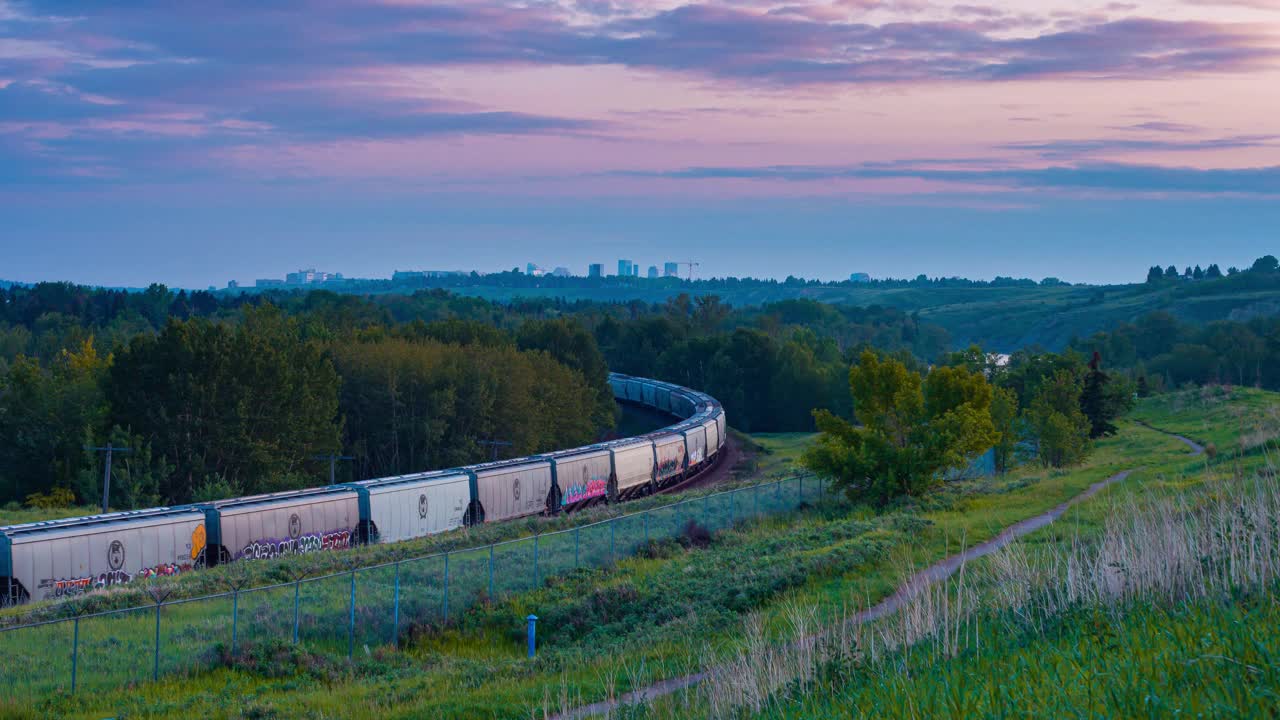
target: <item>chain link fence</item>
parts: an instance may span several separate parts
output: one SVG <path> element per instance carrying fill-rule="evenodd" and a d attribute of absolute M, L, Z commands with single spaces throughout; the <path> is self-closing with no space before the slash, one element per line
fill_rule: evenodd
<path fill-rule="evenodd" d="M 233 662 L 237 652 L 259 643 L 288 642 L 311 652 L 350 658 L 358 649 L 400 645 L 411 627 L 440 627 L 478 601 L 495 601 L 540 587 L 547 578 L 577 569 L 606 567 L 652 542 L 681 537 L 693 523 L 713 533 L 758 517 L 781 514 L 818 500 L 826 490 L 819 477 L 797 475 L 751 486 L 722 491 L 562 530 L 478 547 L 401 560 L 317 577 L 299 577 L 291 582 L 168 602 L 156 586 L 154 605 L 84 615 L 0 629 L 0 689 L 14 699 L 127 687 L 166 676 L 191 675 Z"/>

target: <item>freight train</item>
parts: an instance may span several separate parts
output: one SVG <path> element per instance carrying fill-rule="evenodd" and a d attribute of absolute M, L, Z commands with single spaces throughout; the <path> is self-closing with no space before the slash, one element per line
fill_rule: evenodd
<path fill-rule="evenodd" d="M 136 580 L 179 573 L 223 563 L 347 548 L 354 544 L 398 542 L 472 525 L 565 511 L 596 502 L 618 502 L 670 486 L 710 465 L 725 445 L 726 425 L 723 407 L 710 395 L 664 382 L 612 373 L 608 380 L 616 401 L 646 406 L 677 417 L 679 422 L 649 434 L 517 459 L 256 496 L 0 527 L 0 604 L 9 605 L 65 597 Z"/>

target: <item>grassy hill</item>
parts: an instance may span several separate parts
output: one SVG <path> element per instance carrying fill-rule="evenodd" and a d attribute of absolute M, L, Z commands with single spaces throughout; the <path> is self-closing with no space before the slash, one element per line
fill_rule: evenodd
<path fill-rule="evenodd" d="M 908 572 L 988 538 L 1013 522 L 1045 511 L 1120 470 L 1134 470 L 1128 478 L 1028 539 L 1028 557 L 1043 557 L 1103 538 L 1121 510 L 1149 508 L 1156 498 L 1173 498 L 1193 506 L 1207 498 L 1203 491 L 1253 476 L 1276 456 L 1280 396 L 1259 391 L 1210 389 L 1146 400 L 1134 417 L 1184 430 L 1216 447 L 1212 455 L 1192 456 L 1180 441 L 1127 419 L 1117 437 L 1103 440 L 1086 466 L 1061 473 L 1028 466 L 1001 478 L 955 483 L 923 500 L 876 514 L 832 498 L 819 506 L 707 535 L 692 530 L 679 540 L 654 543 L 639 555 L 606 569 L 578 570 L 498 603 L 477 605 L 442 629 L 422 628 L 401 652 L 378 646 L 358 649 L 353 662 L 282 641 L 251 644 L 234 656 L 225 650 L 203 659 L 204 670 L 150 684 L 69 697 L 64 694 L 0 700 L 0 713 L 32 716 L 99 717 L 110 714 L 149 718 L 180 713 L 224 717 L 540 717 L 663 679 L 721 667 L 744 656 L 766 657 L 791 639 L 828 632 L 853 611 L 888 595 Z M 1190 604 L 1116 604 L 1099 615 L 1086 607 L 1045 617 L 1043 625 L 1009 633 L 997 605 L 983 621 L 964 625 L 966 637 L 980 638 L 982 651 L 924 643 L 901 651 L 916 654 L 920 671 L 881 689 L 866 659 L 808 656 L 814 665 L 792 658 L 751 682 L 756 701 L 733 710 L 795 718 L 845 715 L 854 709 L 847 696 L 919 703 L 915 716 L 945 713 L 963 678 L 1026 676 L 1016 701 L 1043 701 L 1057 677 L 1084 678 L 1052 705 L 1062 711 L 1093 706 L 1076 694 L 1092 687 L 1128 702 L 1147 684 L 1164 694 L 1177 677 L 1152 674 L 1174 666 L 1207 689 L 1196 697 L 1234 707 L 1276 690 L 1274 603 L 1243 599 L 1234 605 L 1200 599 Z M 628 717 L 693 717 L 728 714 L 709 705 L 713 697 L 700 689 L 619 713 Z M 806 441 L 803 436 L 762 438 L 761 469 L 777 470 Z M 992 598 L 975 565 L 965 588 L 929 597 L 940 608 L 946 597 Z M 523 658 L 524 615 L 541 616 L 539 658 Z M 1242 648 L 1230 629 L 1236 620 L 1266 622 L 1256 644 Z M 1122 677 L 1099 674 L 1119 657 L 1133 656 Z M 1147 640 L 1142 653 L 1130 653 L 1130 644 L 1164 627 L 1166 636 Z M 1187 637 L 1204 638 L 1198 655 L 1185 650 Z M 1029 563 L 1047 578 L 1055 566 Z M 1237 664 L 1261 669 L 1226 675 Z M 995 692 L 996 685 L 972 685 L 974 692 Z"/>
<path fill-rule="evenodd" d="M 1062 349 L 1073 337 L 1083 337 L 1154 311 L 1166 311 L 1187 322 L 1203 323 L 1221 319 L 1246 320 L 1256 316 L 1280 314 L 1280 275 L 1242 274 L 1217 280 L 1100 286 L 1072 285 L 951 286 L 945 283 L 899 287 L 848 283 L 827 285 L 787 284 L 719 284 L 713 281 L 687 283 L 648 281 L 594 287 L 585 284 L 538 287 L 506 287 L 481 283 L 450 286 L 452 292 L 502 301 L 532 297 L 611 302 L 643 301 L 657 304 L 680 293 L 715 294 L 734 306 L 748 306 L 794 298 L 808 298 L 829 303 L 865 306 L 880 305 L 903 309 L 948 329 L 957 347 L 975 343 L 992 350 L 1009 352 L 1035 343 L 1052 350 Z"/>

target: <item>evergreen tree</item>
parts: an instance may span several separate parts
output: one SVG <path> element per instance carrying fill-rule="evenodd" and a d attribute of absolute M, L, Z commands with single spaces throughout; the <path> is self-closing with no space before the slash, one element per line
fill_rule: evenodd
<path fill-rule="evenodd" d="M 1216 262 L 1208 266 L 1205 271 L 1205 279 L 1217 279 L 1223 277 L 1223 274 Z"/>
<path fill-rule="evenodd" d="M 1101 359 L 1099 353 L 1095 352 L 1089 364 L 1089 370 L 1085 377 L 1080 399 L 1081 412 L 1088 418 L 1090 425 L 1089 438 L 1094 439 L 1115 433 L 1117 429 L 1108 416 L 1107 387 L 1110 379 L 1106 373 L 1101 370 Z"/>
<path fill-rule="evenodd" d="M 1194 268 L 1192 274 L 1193 279 L 1198 280 L 1204 279 L 1205 275 L 1204 270 L 1197 264 Z"/>
<path fill-rule="evenodd" d="M 1155 284 L 1160 282 L 1164 277 L 1164 271 L 1158 266 L 1153 266 L 1149 268 L 1146 281 L 1149 284 Z"/>
<path fill-rule="evenodd" d="M 1167 278 L 1176 279 L 1178 276 L 1178 271 L 1174 265 L 1169 265 L 1165 271 L 1165 277 Z"/>

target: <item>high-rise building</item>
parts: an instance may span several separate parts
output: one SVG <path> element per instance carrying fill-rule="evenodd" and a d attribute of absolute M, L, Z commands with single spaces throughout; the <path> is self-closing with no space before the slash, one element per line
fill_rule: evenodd
<path fill-rule="evenodd" d="M 639 265 L 633 263 L 631 268 L 632 272 L 631 273 L 633 277 L 639 277 L 640 272 Z"/>
<path fill-rule="evenodd" d="M 659 271 L 656 265 L 650 265 L 647 272 L 647 277 L 650 279 L 657 279 L 659 276 Z"/>
<path fill-rule="evenodd" d="M 621 259 L 618 262 L 618 270 L 617 275 L 621 277 L 628 277 L 633 275 L 633 262 L 629 260 Z"/>
<path fill-rule="evenodd" d="M 600 263 L 593 263 L 589 265 L 588 272 L 588 277 L 593 278 L 599 278 L 603 276 L 603 265 Z"/>
<path fill-rule="evenodd" d="M 678 277 L 679 271 L 679 264 L 676 262 L 665 262 L 664 264 L 663 277 Z"/>

